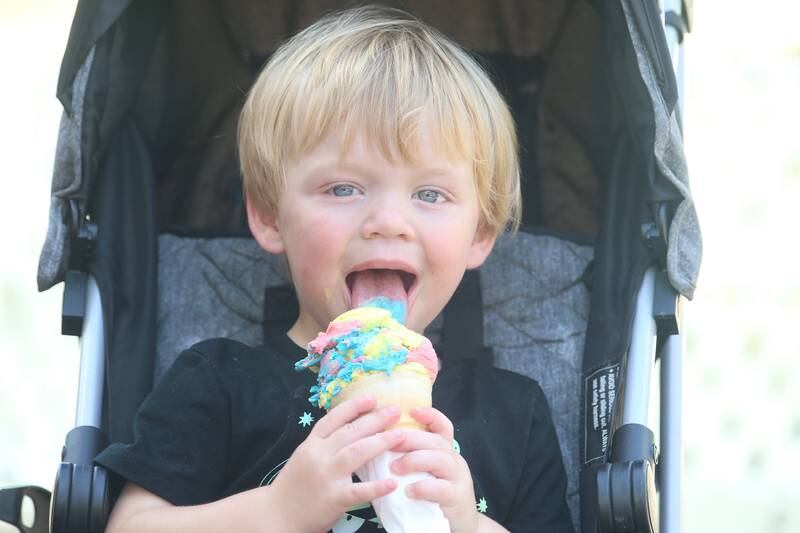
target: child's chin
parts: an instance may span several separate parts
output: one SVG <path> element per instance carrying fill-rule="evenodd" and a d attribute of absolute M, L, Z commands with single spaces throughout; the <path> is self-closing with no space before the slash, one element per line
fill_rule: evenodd
<path fill-rule="evenodd" d="M 414 316 L 409 313 L 405 326 L 410 329 L 420 334 L 423 334 L 425 329 L 429 323 L 421 323 L 419 317 Z"/>

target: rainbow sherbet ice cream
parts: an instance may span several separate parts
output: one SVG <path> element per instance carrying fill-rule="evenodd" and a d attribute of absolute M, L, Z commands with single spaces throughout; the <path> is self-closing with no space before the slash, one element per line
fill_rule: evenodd
<path fill-rule="evenodd" d="M 332 321 L 326 330 L 308 345 L 308 356 L 295 364 L 297 370 L 309 368 L 318 372 L 317 384 L 311 388 L 311 403 L 329 410 L 354 395 L 372 393 L 377 397 L 379 406 L 392 404 L 401 406 L 402 416 L 396 427 L 423 429 L 408 414 L 413 407 L 431 406 L 431 390 L 438 371 L 438 360 L 429 339 L 405 327 L 393 318 L 391 310 L 377 307 L 360 307 L 346 312 Z"/>

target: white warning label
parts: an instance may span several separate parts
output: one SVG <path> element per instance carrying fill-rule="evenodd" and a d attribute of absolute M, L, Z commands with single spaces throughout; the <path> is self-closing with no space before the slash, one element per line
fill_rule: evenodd
<path fill-rule="evenodd" d="M 618 364 L 597 370 L 586 378 L 586 423 L 586 445 L 585 450 L 588 461 L 602 457 L 608 448 L 609 442 L 611 418 L 617 391 Z"/>

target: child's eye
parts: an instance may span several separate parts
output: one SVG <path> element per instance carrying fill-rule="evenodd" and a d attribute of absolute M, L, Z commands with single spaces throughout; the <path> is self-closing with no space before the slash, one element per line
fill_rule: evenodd
<path fill-rule="evenodd" d="M 444 201 L 445 199 L 444 195 L 440 192 L 433 189 L 424 189 L 415 193 L 414 197 L 415 196 L 419 199 L 424 202 L 431 203 L 438 203 Z"/>
<path fill-rule="evenodd" d="M 353 196 L 357 192 L 356 188 L 352 185 L 346 184 L 339 184 L 333 186 L 328 190 L 335 196 L 342 197 Z"/>

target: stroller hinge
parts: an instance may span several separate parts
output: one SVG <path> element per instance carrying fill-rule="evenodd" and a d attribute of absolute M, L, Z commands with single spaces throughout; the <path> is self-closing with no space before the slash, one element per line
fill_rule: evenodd
<path fill-rule="evenodd" d="M 657 452 L 653 432 L 645 426 L 638 424 L 625 424 L 617 429 L 614 435 L 611 453 L 611 462 L 601 465 L 596 471 L 596 483 L 598 503 L 598 524 L 600 533 L 657 533 L 659 524 L 658 498 L 655 486 L 655 467 L 657 460 Z"/>
<path fill-rule="evenodd" d="M 642 225 L 642 236 L 646 246 L 649 250 L 657 268 L 654 282 L 653 316 L 656 321 L 658 339 L 663 339 L 680 333 L 679 329 L 682 300 L 680 295 L 672 286 L 669 281 L 666 269 L 668 244 L 667 239 L 671 208 L 668 202 L 662 202 L 655 205 L 653 211 L 654 222 L 649 222 Z"/>
<path fill-rule="evenodd" d="M 680 334 L 680 320 L 681 316 L 683 299 L 680 295 L 669 282 L 666 271 L 663 270 L 656 273 L 654 287 L 653 316 L 656 323 L 657 332 L 659 339 L 666 339 L 668 336 Z"/>
<path fill-rule="evenodd" d="M 87 272 L 89 263 L 93 255 L 97 234 L 97 225 L 87 220 L 80 228 L 70 241 L 70 252 L 69 267 L 65 277 L 64 290 L 62 304 L 62 335 L 81 336 L 86 304 L 86 288 L 88 276 Z"/>
<path fill-rule="evenodd" d="M 93 464 L 93 458 L 108 445 L 108 439 L 100 429 L 89 426 L 78 426 L 68 433 L 62 453 L 62 461 L 57 472 L 52 499 L 51 520 L 51 533 L 103 533 L 110 511 L 109 475 L 104 467 Z"/>

